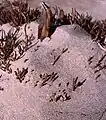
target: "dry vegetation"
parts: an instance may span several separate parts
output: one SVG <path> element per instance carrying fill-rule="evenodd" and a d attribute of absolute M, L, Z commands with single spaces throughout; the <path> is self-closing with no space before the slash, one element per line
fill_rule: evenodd
<path fill-rule="evenodd" d="M 72 9 L 72 13 L 65 14 L 63 9 L 56 7 L 54 7 L 55 11 L 55 12 L 52 17 L 53 18 L 52 21 L 51 30 L 55 29 L 57 27 L 62 25 L 77 24 L 82 28 L 88 32 L 91 36 L 92 39 L 101 43 L 101 44 L 105 44 L 104 43 L 106 32 L 106 20 L 98 21 L 100 20 L 92 20 L 92 15 L 91 17 L 88 13 L 86 14 L 81 14 L 76 11 L 76 9 Z M 37 20 L 41 15 L 41 12 L 37 9 L 39 8 L 33 9 L 32 9 L 29 7 L 27 2 L 22 0 L 18 0 L 18 1 L 11 2 L 7 0 L 6 0 L 0 4 L 0 23 L 1 25 L 6 23 L 10 23 L 11 25 L 17 27 L 15 26 L 20 26 L 26 23 Z M 57 16 L 59 17 L 56 17 Z"/>
<path fill-rule="evenodd" d="M 7 0 L 3 1 L 0 5 L 0 23 L 1 25 L 6 23 L 10 23 L 11 25 L 17 27 L 15 26 L 20 26 L 26 23 L 28 23 L 35 20 L 39 17 L 40 13 L 38 9 L 36 8 L 37 9 L 32 9 L 29 7 L 27 2 L 22 0 L 18 0 L 18 1 L 11 2 Z"/>
<path fill-rule="evenodd" d="M 10 29 L 8 33 L 4 32 L 6 31 L 2 29 L 0 31 L 1 38 L 0 36 L 0 69 L 2 69 L 4 71 L 8 71 L 8 73 L 12 73 L 11 65 L 11 61 L 14 61 L 19 59 L 23 57 L 26 50 L 31 47 L 31 42 L 34 38 L 33 34 L 30 36 L 27 35 L 26 29 L 27 23 L 28 23 L 35 20 L 39 17 L 40 13 L 38 9 L 30 9 L 30 6 L 29 8 L 28 3 L 21 0 L 16 1 L 12 2 L 8 1 L 9 0 L 4 0 L 0 5 L 0 22 L 1 26 L 3 24 L 9 23 L 13 26 L 17 28 L 16 29 L 14 28 Z M 25 31 L 26 41 L 24 47 L 21 43 L 25 41 L 20 40 L 20 34 L 19 36 L 20 26 L 26 23 L 24 30 Z"/>
<path fill-rule="evenodd" d="M 28 36 L 27 34 L 26 27 L 29 22 L 37 20 L 41 17 L 41 13 L 38 8 L 34 9 L 31 9 L 28 5 L 28 3 L 22 0 L 11 2 L 7 0 L 4 0 L 0 5 L 0 25 L 8 23 L 17 28 L 14 30 L 12 29 L 6 34 L 4 30 L 2 30 L 0 31 L 1 35 L 0 40 L 0 69 L 4 70 L 2 71 L 8 71 L 10 74 L 12 71 L 11 67 L 10 69 L 11 63 L 11 61 L 14 61 L 19 59 L 23 57 L 24 53 L 29 47 L 28 47 L 30 42 L 34 39 L 33 36 L 34 35 Z M 56 7 L 54 8 L 55 12 L 52 17 L 52 22 L 51 29 L 52 31 L 52 27 L 55 31 L 56 27 L 63 25 L 69 25 L 76 24 L 78 25 L 90 34 L 92 39 L 101 44 L 105 44 L 104 43 L 106 32 L 106 20 L 98 21 L 100 20 L 93 20 L 91 16 L 87 13 L 88 14 L 81 14 L 75 9 L 72 8 L 72 13 L 65 14 L 63 9 Z M 20 40 L 20 36 L 18 34 L 20 30 L 20 27 L 18 27 L 26 23 L 24 31 L 25 30 L 26 39 L 27 39 L 24 48 L 21 43 L 24 42 Z M 63 49 L 62 53 L 56 58 L 54 60 L 53 65 L 54 65 L 63 53 L 69 49 L 67 48 L 65 49 Z M 74 90 L 79 86 L 80 86 L 81 83 L 77 83 L 77 79 L 74 81 L 75 85 L 73 89 Z M 97 72 L 105 68 L 106 68 L 106 64 L 105 66 L 102 66 Z M 89 61 L 89 64 L 91 64 L 92 60 L 91 62 L 92 57 Z M 47 78 L 50 77 L 51 79 L 51 76 L 49 74 L 48 77 L 46 76 Z M 45 82 L 47 80 L 43 78 L 42 78 Z M 20 73 L 19 69 L 18 71 L 17 76 L 19 72 Z M 99 61 L 98 65 L 100 63 Z M 46 82 L 43 83 L 46 84 Z M 16 52 L 18 51 L 18 53 Z M 17 51 L 16 50 L 17 48 Z"/>
<path fill-rule="evenodd" d="M 0 31 L 1 36 L 0 39 L 0 69 L 2 69 L 4 71 L 9 71 L 7 72 L 12 73 L 12 69 L 10 68 L 11 64 L 11 61 L 14 61 L 19 59 L 23 57 L 25 54 L 24 55 L 25 51 L 26 51 L 31 47 L 32 43 L 31 43 L 34 39 L 33 34 L 30 35 L 32 36 L 27 36 L 27 38 L 26 43 L 24 40 L 20 39 L 20 38 L 22 34 L 18 32 L 20 31 L 20 29 L 18 26 L 15 30 L 15 28 L 10 29 L 8 33 L 6 33 L 2 28 Z M 23 44 L 24 43 L 26 44 Z"/>
<path fill-rule="evenodd" d="M 16 48 L 20 46 L 20 42 L 21 42 L 18 35 L 19 29 L 17 28 L 16 30 L 10 29 L 8 33 L 6 34 L 4 30 L 2 30 L 0 31 L 1 35 L 0 42 L 0 68 L 5 71 L 8 70 L 10 74 L 12 71 L 10 67 L 11 63 L 9 62 L 12 61 L 16 60 L 20 58 L 22 54 L 19 55 L 19 57 L 16 53 L 16 51 L 14 51 Z M 21 51 L 23 50 L 18 50 Z M 20 51 L 19 53 L 21 53 Z"/>
<path fill-rule="evenodd" d="M 99 21 L 101 20 L 93 20 L 92 15 L 91 17 L 88 13 L 86 14 L 82 14 L 78 13 L 78 11 L 77 10 L 72 8 L 72 13 L 65 14 L 63 10 L 61 9 L 57 10 L 59 9 L 54 9 L 57 11 L 54 16 L 54 20 L 53 24 L 56 26 L 65 25 L 76 24 L 78 25 L 90 34 L 92 39 L 97 42 L 102 43 L 100 44 L 104 44 L 104 42 L 106 34 L 106 19 L 104 20 Z M 59 14 L 57 19 L 55 19 L 55 15 L 56 15 Z"/>
<path fill-rule="evenodd" d="M 15 70 L 16 79 L 18 79 L 21 84 L 23 82 L 25 77 L 28 72 L 28 68 L 24 69 L 26 68 L 22 68 L 22 70 L 18 70 L 20 69 L 18 67 L 16 72 Z"/>

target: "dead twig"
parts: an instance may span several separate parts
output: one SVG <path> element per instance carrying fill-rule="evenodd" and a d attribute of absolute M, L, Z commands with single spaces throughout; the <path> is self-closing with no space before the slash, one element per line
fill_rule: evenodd
<path fill-rule="evenodd" d="M 28 68 L 24 69 L 26 68 L 22 68 L 22 70 L 19 70 L 19 68 L 17 68 L 17 71 L 14 71 L 16 76 L 16 79 L 20 79 L 19 80 L 21 84 L 22 82 L 23 81 L 25 77 L 28 72 Z"/>
<path fill-rule="evenodd" d="M 106 53 L 105 55 L 103 55 L 96 65 L 95 68 L 96 68 L 101 65 L 101 63 L 104 59 L 106 57 Z"/>
<path fill-rule="evenodd" d="M 69 48 L 64 49 L 66 48 L 63 48 L 60 54 L 61 55 L 59 55 L 55 58 L 54 56 L 54 63 L 53 61 L 52 65 L 56 65 L 55 64 L 59 59 L 63 53 L 65 53 L 68 49 Z"/>
<path fill-rule="evenodd" d="M 86 79 L 81 82 L 78 81 L 78 77 L 75 78 L 73 79 L 73 91 L 75 91 L 79 87 L 83 85 L 83 83 L 86 81 Z M 77 81 L 78 81 L 78 82 Z"/>
<path fill-rule="evenodd" d="M 49 84 L 51 86 L 52 83 L 59 77 L 57 73 L 52 72 L 51 74 L 47 74 L 47 73 L 42 75 L 41 73 L 40 76 L 41 80 L 42 79 L 40 86 L 41 87 L 47 84 Z"/>

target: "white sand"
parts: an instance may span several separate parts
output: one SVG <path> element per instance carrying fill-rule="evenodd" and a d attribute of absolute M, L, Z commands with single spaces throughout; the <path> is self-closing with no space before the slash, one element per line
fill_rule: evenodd
<path fill-rule="evenodd" d="M 47 37 L 42 43 L 39 43 L 28 50 L 23 58 L 12 63 L 13 73 L 10 75 L 0 70 L 0 74 L 3 76 L 0 79 L 0 84 L 5 90 L 0 92 L 0 120 L 61 120 L 99 120 L 106 106 L 106 95 L 105 76 L 102 72 L 101 75 L 96 81 L 95 78 L 97 75 L 92 68 L 103 52 L 98 47 L 96 43 L 93 43 L 88 34 L 77 26 L 74 31 L 75 26 L 64 26 L 57 28 L 50 41 Z M 59 78 L 53 83 L 51 87 L 47 85 L 41 88 L 38 87 L 33 87 L 37 80 L 39 81 L 42 79 L 38 76 L 43 73 L 50 73 L 53 72 L 58 72 Z M 71 100 L 67 101 L 49 102 L 50 96 L 53 92 L 58 92 L 58 90 L 61 90 L 66 89 L 67 93 L 71 96 Z M 28 74 L 26 75 L 25 79 L 21 84 L 15 77 L 14 71 L 18 68 L 20 69 L 24 67 L 24 68 L 28 68 Z M 72 89 L 72 78 L 78 76 L 80 81 L 87 79 L 85 83 L 80 87 L 73 92 Z M 36 38 L 35 37 L 34 44 L 37 40 L 37 28 L 38 24 L 33 22 L 33 23 L 29 24 L 30 28 L 28 34 L 28 35 L 33 32 Z M 63 48 L 68 48 L 68 51 L 63 54 L 53 67 L 52 63 L 54 59 L 53 55 L 58 55 Z M 89 66 L 87 61 L 93 54 L 95 57 L 92 64 Z M 106 116 L 104 113 L 102 120 L 106 120 Z M 70 82 L 69 87 L 65 87 L 67 82 Z M 40 46 L 38 50 L 35 53 L 36 46 Z M 62 85 L 59 89 L 58 85 L 60 82 Z M 29 60 L 24 63 L 24 61 L 27 57 Z M 31 81 L 25 84 L 25 81 L 30 80 Z M 35 71 L 31 72 L 32 68 Z M 7 29 L 6 26 L 2 28 Z M 25 37 L 23 34 L 23 39 Z M 94 50 L 91 49 L 94 48 Z"/>
<path fill-rule="evenodd" d="M 94 66 L 104 53 L 98 46 L 97 44 L 93 42 L 88 34 L 77 26 L 75 30 L 75 25 L 71 26 L 64 26 L 58 27 L 53 35 L 51 40 L 49 42 L 49 38 L 46 38 L 42 43 L 40 42 L 31 48 L 26 52 L 24 57 L 12 63 L 11 67 L 13 71 L 12 74 L 9 74 L 0 70 L 0 76 L 2 73 L 2 77 L 0 79 L 0 84 L 4 89 L 4 91 L 0 91 L 0 120 L 106 120 L 106 111 L 105 113 L 106 105 L 106 82 L 105 77 L 106 79 L 105 70 L 98 73 L 94 74 L 95 69 L 93 69 Z M 71 8 L 74 7 L 81 11 L 87 11 L 91 13 L 94 17 L 102 19 L 105 17 L 105 4 L 105 0 L 99 1 L 86 1 L 82 0 L 78 2 L 78 1 L 73 0 L 70 2 L 69 0 L 65 1 L 59 1 L 51 0 L 55 4 L 62 5 L 67 11 L 71 11 Z M 40 74 L 47 73 L 49 74 L 53 72 L 58 72 L 59 77 L 51 86 L 47 85 L 40 88 L 39 85 L 35 88 L 36 80 L 42 82 L 39 76 Z M 50 97 L 52 94 L 52 92 L 57 92 L 58 95 L 63 93 L 58 90 L 62 91 L 64 88 L 71 97 L 71 100 L 65 101 L 60 100 L 57 102 L 49 102 Z M 21 84 L 14 74 L 17 68 L 22 69 L 23 67 L 26 68 L 28 67 L 28 73 L 25 78 L 25 79 Z M 32 22 L 27 26 L 27 34 L 30 36 L 32 32 L 35 37 L 33 44 L 37 42 L 37 31 L 38 23 Z M 74 91 L 72 91 L 72 79 L 78 76 L 80 81 L 86 79 L 85 83 Z M 63 48 L 69 48 L 59 59 L 54 66 L 52 64 L 54 60 L 54 56 L 58 56 Z M 6 24 L 1 27 L 8 32 L 11 27 L 9 24 Z M 88 64 L 88 58 L 94 55 L 95 56 L 93 60 L 91 65 Z M 23 25 L 20 33 L 23 32 L 22 39 L 25 40 L 24 25 Z M 37 2 L 33 1 L 28 2 L 34 7 L 38 1 Z M 65 87 L 67 82 L 69 82 L 69 87 Z M 98 74 L 102 75 L 97 79 L 96 78 Z M 28 80 L 31 80 L 27 83 L 24 83 Z M 61 83 L 61 87 L 58 86 L 59 83 Z M 24 63 L 25 59 L 29 60 Z M 36 51 L 37 47 L 39 49 Z"/>

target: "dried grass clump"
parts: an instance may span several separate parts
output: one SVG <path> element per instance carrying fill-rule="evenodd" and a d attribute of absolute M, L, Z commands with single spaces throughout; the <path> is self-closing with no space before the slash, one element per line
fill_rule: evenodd
<path fill-rule="evenodd" d="M 22 52 L 20 52 L 21 51 L 23 51 L 19 49 L 19 48 L 21 41 L 19 38 L 21 36 L 18 36 L 19 30 L 19 28 L 17 28 L 14 32 L 13 29 L 10 29 L 8 33 L 6 34 L 4 30 L 1 30 L 0 32 L 1 36 L 0 41 L 0 68 L 5 71 L 8 70 L 9 72 L 11 71 L 12 73 L 12 70 L 10 70 L 11 61 L 17 60 L 18 59 L 22 56 Z M 17 55 L 16 51 L 14 51 L 17 47 L 19 51 L 19 52 L 19 55 Z"/>
<path fill-rule="evenodd" d="M 28 68 L 24 69 L 26 68 L 22 68 L 22 70 L 19 70 L 19 68 L 17 68 L 17 71 L 14 71 L 16 76 L 16 80 L 17 78 L 21 84 L 23 82 L 25 77 L 28 72 Z"/>
<path fill-rule="evenodd" d="M 7 36 L 4 30 L 2 30 L 0 31 L 2 35 L 0 39 L 0 58 L 5 60 L 5 61 L 9 58 L 11 54 L 18 45 L 19 45 L 20 41 L 16 39 L 18 39 L 17 34 L 18 36 L 19 29 L 16 29 L 16 31 L 12 32 L 12 29 L 8 31 L 10 32 L 7 33 Z"/>
<path fill-rule="evenodd" d="M 58 76 L 59 77 L 58 73 L 53 72 L 50 74 L 45 73 L 47 74 L 40 74 L 40 78 L 42 79 L 40 85 L 40 87 L 42 87 L 48 84 L 51 86 L 52 83 L 56 80 L 57 80 Z"/>
<path fill-rule="evenodd" d="M 10 22 L 10 16 L 11 18 L 9 10 L 10 9 L 10 5 L 11 5 L 10 1 L 5 0 L 4 2 L 3 0 L 1 4 L 0 2 L 0 25 L 5 24 Z"/>
<path fill-rule="evenodd" d="M 39 17 L 40 13 L 40 11 L 36 8 L 37 9 L 32 9 L 29 7 L 27 2 L 22 0 L 18 0 L 13 2 L 11 2 L 7 0 L 5 0 L 2 4 L 1 2 L 0 9 L 0 24 L 11 23 L 11 25 L 17 27 L 15 26 L 20 26 L 25 23 L 28 23 L 35 20 Z"/>
<path fill-rule="evenodd" d="M 19 59 L 23 57 L 25 52 L 26 51 L 33 46 L 32 43 L 32 42 L 34 39 L 34 37 L 32 33 L 31 36 L 28 36 L 26 33 L 25 39 L 22 39 L 21 37 L 22 33 L 20 31 L 20 27 L 16 27 L 18 28 L 11 28 L 7 34 L 2 28 L 0 31 L 0 37 L 1 35 L 0 40 L 0 69 L 2 69 L 4 71 L 8 71 L 10 74 L 12 71 L 10 67 L 11 65 L 11 61 L 14 61 Z"/>
<path fill-rule="evenodd" d="M 87 13 L 88 14 L 82 14 L 78 13 L 78 11 L 76 9 L 72 8 L 72 12 L 67 14 L 64 14 L 66 13 L 62 10 L 64 9 L 61 9 L 57 7 L 53 9 L 55 9 L 55 14 L 53 16 L 53 26 L 57 26 L 56 27 L 63 25 L 77 24 L 78 25 L 90 34 L 92 39 L 99 43 L 104 44 L 104 42 L 106 34 L 106 19 L 104 20 L 93 20 L 92 16 Z"/>
<path fill-rule="evenodd" d="M 79 26 L 85 30 L 90 34 L 92 39 L 98 42 L 104 43 L 106 32 L 106 19 L 101 21 L 99 20 L 94 20 L 93 22 L 92 17 L 93 16 L 91 16 L 87 13 L 86 15 L 82 14 L 80 14 L 75 10 L 74 14 L 71 14 L 71 16 L 72 20 L 71 18 L 72 23 L 78 24 Z"/>
<path fill-rule="evenodd" d="M 55 26 L 57 27 L 63 25 L 67 25 L 71 24 L 70 19 L 71 15 L 70 17 L 70 14 L 65 14 L 64 10 L 56 6 L 57 7 L 54 7 L 55 12 L 52 17 L 53 17 L 53 22 L 52 20 L 53 26 Z"/>

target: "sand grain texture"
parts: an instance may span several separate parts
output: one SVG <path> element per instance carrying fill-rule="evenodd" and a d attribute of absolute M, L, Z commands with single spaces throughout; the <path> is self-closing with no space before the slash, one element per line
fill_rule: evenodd
<path fill-rule="evenodd" d="M 102 119 L 106 119 L 105 112 L 106 103 L 105 101 L 106 97 L 105 76 L 104 72 L 101 72 L 102 75 L 96 80 L 95 77 L 98 75 L 94 73 L 93 65 L 94 66 L 101 55 L 104 54 L 97 45 L 97 44 L 93 42 L 88 34 L 83 30 L 75 25 L 70 26 L 66 26 L 58 27 L 53 35 L 51 40 L 49 42 L 49 38 L 47 38 L 42 42 L 38 42 L 38 44 L 32 47 L 26 52 L 24 57 L 12 63 L 12 67 L 13 71 L 14 71 L 18 68 L 20 69 L 28 67 L 28 73 L 25 78 L 21 84 L 15 77 L 16 77 L 14 73 L 9 75 L 6 73 L 1 71 L 2 76 L 0 79 L 0 84 L 5 90 L 0 92 L 0 120 L 58 120 L 99 120 L 99 119 L 104 111 L 104 114 Z M 53 83 L 50 81 L 44 86 L 40 88 L 40 83 L 42 83 L 41 79 L 39 75 L 46 73 L 51 74 L 49 73 L 56 72 L 59 76 Z M 71 96 L 71 100 L 66 100 L 64 101 L 61 99 L 56 102 L 49 102 L 50 97 L 54 91 L 57 95 L 61 94 L 64 89 L 66 90 L 67 94 Z M 74 91 L 72 91 L 73 78 L 75 78 L 78 76 L 79 81 L 86 79 L 85 83 Z M 37 28 L 38 24 L 33 22 L 34 23 L 29 24 L 30 28 L 34 34 L 35 38 L 34 42 L 38 41 L 37 40 Z M 61 56 L 53 66 L 52 64 L 54 60 L 54 56 L 59 56 L 63 48 L 65 49 L 68 48 L 68 50 L 64 53 Z M 88 58 L 94 55 L 95 56 L 91 65 L 88 64 Z M 35 85 L 38 80 L 39 83 L 36 87 Z M 30 80 L 27 84 L 24 82 Z M 24 62 L 27 57 L 28 61 Z M 69 86 L 65 85 L 69 82 Z M 59 87 L 59 83 L 62 85 Z M 36 51 L 37 47 L 39 49 Z"/>
<path fill-rule="evenodd" d="M 106 118 L 106 79 L 105 81 L 106 75 L 106 71 L 102 70 L 99 72 L 95 73 L 95 70 L 98 70 L 98 68 L 94 69 L 94 67 L 101 58 L 105 53 L 100 49 L 96 43 L 92 41 L 90 36 L 82 29 L 75 25 L 69 26 L 62 26 L 57 28 L 52 36 L 50 41 L 49 38 L 44 39 L 43 42 L 39 42 L 35 45 L 25 52 L 25 56 L 17 61 L 13 62 L 11 67 L 13 71 L 12 74 L 8 74 L 0 70 L 0 76 L 2 73 L 2 77 L 0 79 L 0 86 L 4 88 L 4 91 L 0 91 L 0 120 L 105 120 Z M 60 0 L 56 2 L 51 0 L 50 2 L 56 3 L 64 8 L 70 11 L 72 7 L 76 7 L 78 10 L 86 12 L 87 11 L 92 14 L 96 18 L 101 19 L 105 18 L 105 15 L 100 13 L 104 13 L 105 9 L 105 1 L 98 1 L 94 2 L 90 1 L 85 1 L 81 0 L 80 5 L 77 0 L 75 1 L 60 2 Z M 35 21 L 27 25 L 27 34 L 30 35 L 33 33 L 35 38 L 33 43 L 37 43 L 37 38 L 38 24 Z M 25 77 L 25 78 L 21 84 L 18 79 L 17 80 L 14 72 L 18 67 L 21 71 L 22 67 L 27 68 L 28 66 L 28 72 Z M 53 73 L 54 72 L 59 76 L 55 81 L 50 81 L 54 79 L 49 80 L 45 85 L 41 87 L 42 82 L 42 78 L 40 78 L 40 75 Z M 78 77 L 78 81 L 82 81 L 86 79 L 83 85 L 79 87 L 74 91 L 72 87 L 73 83 L 73 78 L 75 78 Z M 49 102 L 50 98 L 53 93 L 56 93 L 56 96 L 60 95 L 64 96 L 56 102 L 56 98 L 53 98 L 53 101 Z M 12 27 L 7 24 L 1 27 L 7 31 Z M 66 100 L 65 94 L 62 94 L 64 90 L 71 98 L 70 100 Z M 24 32 L 21 38 L 25 40 L 24 24 L 20 32 Z M 39 2 L 29 1 L 30 5 L 33 7 Z M 55 64 L 53 66 L 54 59 L 58 57 L 60 55 L 61 55 Z M 88 59 L 93 56 L 94 56 L 90 65 Z M 62 49 L 65 49 L 68 48 L 68 50 L 62 54 L 61 53 Z M 25 62 L 26 58 L 28 60 Z M 101 75 L 97 77 L 100 73 Z"/>

